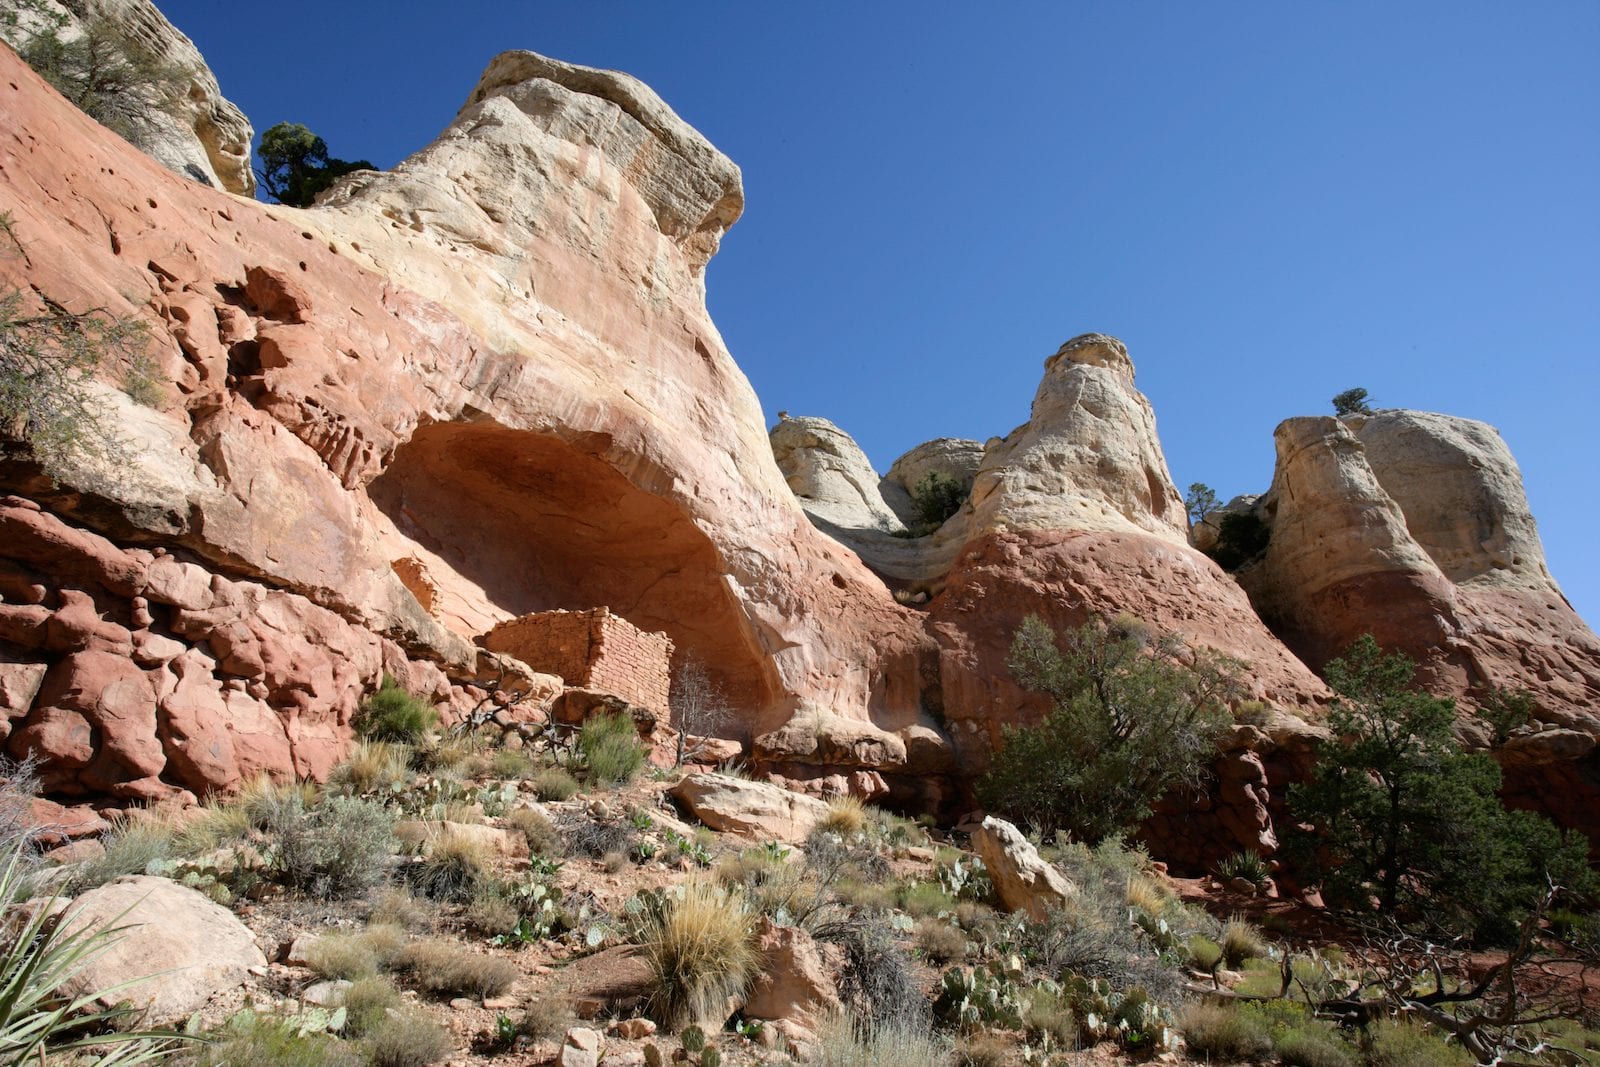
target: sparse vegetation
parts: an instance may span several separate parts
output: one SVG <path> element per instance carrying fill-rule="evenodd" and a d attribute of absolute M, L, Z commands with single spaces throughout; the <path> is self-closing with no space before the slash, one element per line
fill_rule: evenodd
<path fill-rule="evenodd" d="M 912 505 L 917 521 L 913 528 L 914 536 L 922 536 L 935 531 L 958 512 L 969 496 L 969 489 L 950 475 L 936 471 L 929 471 L 911 490 Z"/>
<path fill-rule="evenodd" d="M 583 723 L 577 744 L 589 782 L 600 785 L 618 785 L 632 781 L 643 766 L 646 755 L 632 719 L 622 712 L 595 716 Z"/>
<path fill-rule="evenodd" d="M 355 723 L 358 734 L 370 741 L 385 742 L 415 746 L 437 722 L 437 714 L 430 705 L 406 691 L 392 676 L 384 675 L 379 689 L 363 703 Z"/>
<path fill-rule="evenodd" d="M 742 992 L 756 971 L 757 961 L 752 941 L 750 917 L 741 894 L 724 890 L 705 881 L 692 881 L 685 885 L 681 896 L 669 899 L 661 910 L 647 919 L 639 943 L 652 977 L 650 1012 L 662 1024 L 675 1029 L 700 1020 L 708 1020 L 722 1007 L 728 997 Z"/>
<path fill-rule="evenodd" d="M 68 32 L 69 17 L 65 12 L 39 0 L 16 0 L 0 16 L 0 27 L 19 42 L 18 55 L 66 98 L 89 116 L 138 146 L 140 129 L 156 113 L 171 106 L 187 92 L 196 71 L 158 56 L 121 23 L 105 15 L 91 14 L 80 20 L 77 34 Z"/>
<path fill-rule="evenodd" d="M 704 753 L 705 741 L 731 725 L 736 715 L 724 692 L 701 661 L 688 656 L 673 676 L 669 701 L 672 727 L 677 731 L 674 765 L 681 766 L 686 762 L 698 760 Z"/>
<path fill-rule="evenodd" d="M 579 791 L 580 783 L 567 770 L 557 767 L 550 767 L 539 772 L 532 780 L 535 793 L 541 801 L 563 801 L 569 799 Z"/>
<path fill-rule="evenodd" d="M 290 885 L 319 897 L 349 896 L 363 892 L 384 881 L 396 845 L 393 814 L 379 804 L 355 797 L 332 796 L 307 809 L 301 792 L 288 791 L 267 810 L 267 830 L 275 844 L 273 870 Z"/>
<path fill-rule="evenodd" d="M 473 995 L 481 997 L 496 996 L 507 990 L 519 975 L 516 966 L 503 958 L 478 953 L 449 939 L 430 938 L 408 944 L 396 955 L 395 966 L 418 991 L 436 995 Z"/>
<path fill-rule="evenodd" d="M 1170 639 L 1148 639 L 1136 630 L 1093 618 L 1062 642 L 1042 619 L 1031 615 L 1015 636 L 1009 666 L 1018 683 L 1049 696 L 1054 708 L 1038 726 L 1008 729 L 991 770 L 977 785 L 984 804 L 1045 833 L 1062 831 L 1091 843 L 1130 829 L 1150 814 L 1151 807 L 1170 787 L 1197 784 L 1215 751 L 1215 741 L 1227 722 L 1226 701 L 1238 690 L 1232 663 L 1208 653 L 1188 650 Z"/>
<path fill-rule="evenodd" d="M 117 430 L 113 407 L 96 385 L 96 377 L 109 370 L 116 375 L 124 391 L 137 401 L 151 405 L 158 399 L 148 347 L 150 342 L 147 326 L 135 320 L 114 316 L 99 307 L 76 313 L 47 300 L 28 299 L 15 288 L 0 288 L 0 441 L 22 445 L 46 471 L 57 472 L 87 463 L 109 464 L 126 457 L 127 445 Z M 0 256 L 22 252 L 9 214 L 0 214 Z"/>
<path fill-rule="evenodd" d="M 1356 414 L 1371 414 L 1372 410 L 1368 402 L 1368 391 L 1364 388 L 1357 387 L 1342 391 L 1334 396 L 1331 401 L 1335 411 L 1336 416 L 1342 416 Z"/>
<path fill-rule="evenodd" d="M 442 1060 L 452 1051 L 454 1044 L 449 1033 L 417 1008 L 402 1008 L 389 1013 L 369 1028 L 362 1045 L 372 1067 L 427 1067 Z"/>

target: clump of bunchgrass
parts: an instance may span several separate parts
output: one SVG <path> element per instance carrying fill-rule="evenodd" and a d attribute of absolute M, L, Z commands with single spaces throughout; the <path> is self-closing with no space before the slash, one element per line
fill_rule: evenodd
<path fill-rule="evenodd" d="M 101 839 L 104 852 L 75 866 L 68 884 L 71 893 L 76 894 L 104 884 L 122 876 L 147 873 L 153 865 L 172 858 L 177 850 L 177 830 L 171 822 L 151 816 L 141 818 L 118 817 L 112 827 Z"/>
<path fill-rule="evenodd" d="M 645 918 L 639 946 L 651 975 L 650 1011 L 657 1021 L 673 1029 L 701 1020 L 714 1021 L 719 1028 L 723 1020 L 710 1017 L 723 1009 L 728 997 L 743 993 L 759 965 L 752 939 L 752 923 L 742 895 L 699 880 L 685 885 L 681 896 L 669 899 L 663 908 Z"/>
<path fill-rule="evenodd" d="M 1186 1009 L 1180 1021 L 1180 1026 L 1191 1056 L 1215 1063 L 1230 1063 L 1260 1058 L 1271 1052 L 1273 1045 L 1267 1028 L 1259 1017 L 1229 1005 L 1194 1003 Z"/>
<path fill-rule="evenodd" d="M 343 993 L 340 1001 L 346 1012 L 345 1036 L 359 1038 L 380 1024 L 392 1009 L 398 1009 L 403 1002 L 399 992 L 388 978 L 375 976 L 355 978 Z"/>
<path fill-rule="evenodd" d="M 508 812 L 504 818 L 509 828 L 522 834 L 532 854 L 550 857 L 560 856 L 564 851 L 565 846 L 560 834 L 553 823 L 542 813 L 532 808 L 522 807 Z"/>
<path fill-rule="evenodd" d="M 404 787 L 410 780 L 411 748 L 407 745 L 385 741 L 365 740 L 358 743 L 344 760 L 333 768 L 328 779 L 329 789 L 354 794 L 364 794 L 381 791 L 394 792 Z"/>
<path fill-rule="evenodd" d="M 569 799 L 579 791 L 580 784 L 572 774 L 560 767 L 551 767 L 543 769 L 531 779 L 535 793 L 541 801 L 563 801 Z"/>
<path fill-rule="evenodd" d="M 489 858 L 485 846 L 476 838 L 448 827 L 429 836 L 424 857 L 406 868 L 407 880 L 416 891 L 429 899 L 460 903 L 470 900 L 475 887 L 489 870 Z"/>
<path fill-rule="evenodd" d="M 927 919 L 918 924 L 915 934 L 916 947 L 923 957 L 938 965 L 964 960 L 970 945 L 967 938 L 960 929 L 942 921 Z"/>
<path fill-rule="evenodd" d="M 818 1058 L 823 1067 L 944 1067 L 948 1062 L 948 1047 L 924 1026 L 920 1029 L 909 1026 L 873 1026 L 845 1013 L 836 1013 L 823 1019 L 818 1028 Z"/>
<path fill-rule="evenodd" d="M 589 780 L 596 785 L 619 785 L 632 781 L 644 764 L 646 754 L 631 716 L 621 713 L 597 715 L 583 723 L 577 742 Z"/>
<path fill-rule="evenodd" d="M 438 995 L 475 995 L 481 997 L 497 996 L 510 987 L 519 974 L 515 965 L 502 958 L 478 953 L 453 941 L 442 938 L 429 938 L 408 944 L 397 954 L 395 968 L 406 975 L 413 986 L 422 992 Z"/>
<path fill-rule="evenodd" d="M 1268 947 L 1259 929 L 1238 914 L 1229 918 L 1222 928 L 1221 945 L 1224 961 L 1230 969 L 1237 969 L 1247 960 L 1268 955 Z"/>
<path fill-rule="evenodd" d="M 380 688 L 363 702 L 355 721 L 357 733 L 369 740 L 416 745 L 438 721 L 437 714 L 431 705 L 407 692 L 392 676 L 384 675 Z"/>
<path fill-rule="evenodd" d="M 368 1030 L 362 1042 L 363 1049 L 373 1067 L 428 1067 L 445 1058 L 455 1047 L 450 1034 L 417 1008 L 411 1007 L 388 1012 Z"/>
<path fill-rule="evenodd" d="M 834 796 L 827 801 L 827 814 L 819 821 L 819 826 L 823 829 L 849 837 L 862 833 L 866 828 L 868 820 L 864 805 L 858 798 L 851 796 Z"/>

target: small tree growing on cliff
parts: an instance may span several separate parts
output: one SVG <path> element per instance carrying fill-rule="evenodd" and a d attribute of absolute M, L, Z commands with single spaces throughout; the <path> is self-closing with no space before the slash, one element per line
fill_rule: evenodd
<path fill-rule="evenodd" d="M 1320 884 L 1330 905 L 1354 912 L 1372 912 L 1448 934 L 1475 933 L 1492 939 L 1509 933 L 1552 883 L 1578 891 L 1589 887 L 1586 845 L 1563 837 L 1548 821 L 1529 812 L 1504 810 L 1496 795 L 1501 779 L 1499 768 L 1487 754 L 1463 752 L 1453 736 L 1454 702 L 1413 688 L 1414 663 L 1401 653 L 1386 654 L 1369 634 L 1326 667 L 1326 680 L 1338 695 L 1328 714 L 1334 738 L 1319 745 L 1313 780 L 1290 788 L 1289 801 L 1296 820 L 1313 828 L 1288 840 L 1288 853 L 1300 875 Z"/>
<path fill-rule="evenodd" d="M 1208 516 L 1219 508 L 1220 504 L 1214 490 L 1204 483 L 1191 483 L 1185 498 L 1185 507 L 1191 522 L 1196 525 L 1205 521 Z"/>
<path fill-rule="evenodd" d="M 1213 653 L 1186 649 L 1177 639 L 1157 637 L 1138 620 L 1093 618 L 1062 641 L 1041 618 L 1029 615 L 1013 640 L 1009 665 L 1018 684 L 1051 697 L 1053 709 L 1037 727 L 1008 728 L 991 770 L 978 784 L 979 797 L 989 807 L 1047 833 L 1064 831 L 1091 844 L 1132 828 L 1151 814 L 1153 804 L 1173 786 L 1198 784 L 1215 752 L 1217 738 L 1228 722 L 1227 702 L 1239 692 L 1235 664 Z"/>
<path fill-rule="evenodd" d="M 1368 390 L 1359 387 L 1346 390 L 1339 393 L 1331 399 L 1337 416 L 1341 416 L 1353 414 L 1371 414 L 1372 410 L 1368 403 Z"/>
<path fill-rule="evenodd" d="M 262 166 L 258 176 L 264 188 L 277 202 L 302 208 L 311 205 L 319 194 L 331 186 L 336 179 L 354 171 L 377 169 L 367 160 L 349 161 L 330 156 L 326 142 L 302 124 L 278 123 L 263 133 L 258 150 Z"/>
<path fill-rule="evenodd" d="M 735 714 L 723 691 L 699 660 L 690 657 L 685 659 L 673 680 L 669 699 L 672 725 L 677 732 L 675 765 L 681 766 L 685 761 L 698 759 L 703 753 L 706 740 L 731 723 Z"/>

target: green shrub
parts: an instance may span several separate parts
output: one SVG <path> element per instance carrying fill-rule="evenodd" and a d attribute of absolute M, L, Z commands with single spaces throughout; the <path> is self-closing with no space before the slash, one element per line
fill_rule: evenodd
<path fill-rule="evenodd" d="M 953 912 L 957 902 L 936 883 L 928 882 L 913 882 L 903 887 L 899 895 L 901 908 L 915 918 L 928 917 Z"/>
<path fill-rule="evenodd" d="M 1329 905 L 1360 913 L 1372 911 L 1433 932 L 1474 935 L 1485 940 L 1508 937 L 1551 882 L 1580 895 L 1594 885 L 1585 842 L 1530 812 L 1505 810 L 1497 796 L 1502 773 L 1488 754 L 1463 752 L 1453 733 L 1455 703 L 1413 688 L 1414 663 L 1401 653 L 1386 654 L 1369 634 L 1324 669 L 1337 698 L 1328 712 L 1332 738 L 1319 744 L 1313 780 L 1289 787 L 1289 800 L 1295 823 L 1313 826 L 1311 833 L 1290 833 L 1284 845 L 1301 877 L 1319 883 Z"/>
<path fill-rule="evenodd" d="M 1412 1023 L 1382 1019 L 1370 1028 L 1367 1055 L 1368 1067 L 1474 1067 L 1475 1058 L 1459 1045 L 1451 1045 L 1442 1038 Z"/>
<path fill-rule="evenodd" d="M 566 769 L 551 767 L 540 771 L 532 780 L 535 793 L 541 801 L 563 801 L 569 799 L 579 791 L 580 783 Z"/>
<path fill-rule="evenodd" d="M 1369 393 L 1365 388 L 1355 387 L 1341 392 L 1335 395 L 1331 401 L 1337 417 L 1352 414 L 1371 414 L 1372 410 L 1368 402 Z"/>
<path fill-rule="evenodd" d="M 355 722 L 357 732 L 367 740 L 416 745 L 437 722 L 437 714 L 432 706 L 403 689 L 393 677 L 384 675 L 380 688 L 363 702 Z"/>
<path fill-rule="evenodd" d="M 1223 948 L 1214 941 L 1199 934 L 1194 934 L 1187 943 L 1188 956 L 1191 966 L 1208 974 L 1214 973 L 1223 960 Z"/>
<path fill-rule="evenodd" d="M 922 534 L 933 532 L 958 512 L 969 496 L 969 489 L 954 478 L 941 472 L 930 471 L 911 490 L 911 497 L 918 528 Z"/>
<path fill-rule="evenodd" d="M 275 847 L 273 870 L 288 884 L 322 898 L 346 896 L 366 891 L 386 879 L 389 862 L 396 848 L 393 815 L 381 805 L 361 798 L 334 796 L 307 810 L 300 793 L 283 793 L 283 800 L 270 814 L 267 830 Z"/>
<path fill-rule="evenodd" d="M 1203 1057 L 1210 1062 L 1238 1062 L 1258 1058 L 1270 1052 L 1273 1046 L 1266 1027 L 1259 1018 L 1230 1006 L 1195 1002 L 1184 1012 L 1180 1024 L 1190 1055 L 1197 1058 Z"/>
<path fill-rule="evenodd" d="M 521 750 L 500 748 L 494 752 L 489 765 L 489 773 L 494 777 L 502 779 L 519 779 L 528 777 L 534 772 L 535 766 L 531 758 Z"/>
<path fill-rule="evenodd" d="M 590 782 L 601 785 L 623 784 L 630 781 L 638 774 L 644 763 L 646 754 L 631 717 L 622 713 L 597 715 L 584 723 L 577 742 Z"/>
<path fill-rule="evenodd" d="M 1153 805 L 1171 786 L 1197 782 L 1214 755 L 1216 740 L 1228 721 L 1225 702 L 1237 689 L 1233 663 L 1205 653 L 1184 654 L 1172 641 L 1148 642 L 1097 617 L 1069 635 L 1064 644 L 1041 618 L 1030 615 L 1013 640 L 1009 666 L 1018 683 L 1050 697 L 1054 708 L 1039 726 L 1005 729 L 1003 745 L 977 789 L 986 806 L 1044 832 L 1063 831 L 1092 844 L 1131 828 L 1149 816 Z"/>
<path fill-rule="evenodd" d="M 1218 525 L 1218 535 L 1215 543 L 1207 554 L 1224 570 L 1232 572 L 1261 556 L 1269 546 L 1271 529 L 1266 522 L 1253 512 L 1233 512 L 1224 515 Z"/>
<path fill-rule="evenodd" d="M 1266 860 L 1253 851 L 1243 850 L 1232 854 L 1219 861 L 1216 867 L 1216 873 L 1219 879 L 1225 882 L 1234 879 L 1243 879 L 1258 888 L 1262 887 L 1270 876 L 1271 872 Z"/>
<path fill-rule="evenodd" d="M 1274 1037 L 1275 1050 L 1284 1067 L 1357 1067 L 1359 1058 L 1355 1051 L 1329 1028 L 1313 1023 L 1288 1028 Z"/>

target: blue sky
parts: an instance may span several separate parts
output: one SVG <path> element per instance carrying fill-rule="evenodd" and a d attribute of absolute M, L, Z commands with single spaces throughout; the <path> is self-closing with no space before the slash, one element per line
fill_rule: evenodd
<path fill-rule="evenodd" d="M 1499 428 L 1520 461 L 1555 577 L 1587 620 L 1600 623 L 1600 563 L 1590 545 L 1600 512 L 1600 61 L 1600 5 L 1593 3 L 808 3 L 342 3 L 281 0 L 240 21 L 237 6 L 209 0 L 157 0 L 195 42 L 259 131 L 281 120 L 303 122 L 326 138 L 334 154 L 392 165 L 445 127 L 494 53 L 515 47 L 638 75 L 743 168 L 749 208 L 708 271 L 710 309 L 767 410 L 828 416 L 857 438 L 878 467 L 932 436 L 1000 436 L 1025 419 L 1044 359 L 1073 334 L 1112 332 L 1130 345 L 1178 486 L 1205 480 L 1222 496 L 1266 489 L 1273 467 L 1272 427 L 1289 415 L 1327 413 L 1334 392 L 1364 385 L 1377 403 L 1481 418 Z"/>

